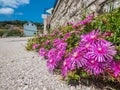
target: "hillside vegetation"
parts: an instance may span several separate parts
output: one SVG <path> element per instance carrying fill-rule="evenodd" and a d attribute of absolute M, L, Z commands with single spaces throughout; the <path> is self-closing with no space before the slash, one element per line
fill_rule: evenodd
<path fill-rule="evenodd" d="M 27 24 L 27 21 L 13 20 L 15 21 L 1 21 L 0 24 L 0 37 L 7 33 L 7 36 L 23 36 L 23 26 L 26 22 Z M 43 28 L 43 24 L 42 23 L 32 22 L 37 26 L 38 32 L 42 33 Z"/>

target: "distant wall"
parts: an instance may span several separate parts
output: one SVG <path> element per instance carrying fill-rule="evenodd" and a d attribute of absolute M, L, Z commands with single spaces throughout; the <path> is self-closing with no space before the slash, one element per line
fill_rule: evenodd
<path fill-rule="evenodd" d="M 55 7 L 51 18 L 50 23 L 51 28 L 54 28 L 62 25 L 66 23 L 64 22 L 75 21 L 75 22 L 81 20 L 81 15 L 85 13 L 88 14 L 92 12 L 102 13 L 105 12 L 109 11 L 111 7 L 114 8 L 116 8 L 120 6 L 120 0 L 58 0 L 58 1 Z"/>

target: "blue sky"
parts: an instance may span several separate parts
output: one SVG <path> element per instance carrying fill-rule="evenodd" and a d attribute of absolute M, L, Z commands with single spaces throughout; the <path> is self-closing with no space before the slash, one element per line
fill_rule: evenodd
<path fill-rule="evenodd" d="M 56 0 L 0 0 L 0 21 L 13 20 L 24 20 L 36 22 L 43 22 L 43 19 L 41 17 L 41 13 L 42 15 L 45 11 L 45 9 L 49 9 L 53 7 Z"/>

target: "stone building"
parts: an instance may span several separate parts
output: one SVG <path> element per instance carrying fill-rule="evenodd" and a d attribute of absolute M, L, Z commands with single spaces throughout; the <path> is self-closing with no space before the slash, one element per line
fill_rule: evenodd
<path fill-rule="evenodd" d="M 66 23 L 67 22 L 73 21 L 76 22 L 80 20 L 81 20 L 81 16 L 84 14 L 87 15 L 93 12 L 95 12 L 99 14 L 99 13 L 108 12 L 112 9 L 117 8 L 120 6 L 120 0 L 58 0 L 56 4 L 55 5 L 54 9 L 53 9 L 51 18 L 49 22 L 51 28 L 54 28 L 62 25 Z"/>

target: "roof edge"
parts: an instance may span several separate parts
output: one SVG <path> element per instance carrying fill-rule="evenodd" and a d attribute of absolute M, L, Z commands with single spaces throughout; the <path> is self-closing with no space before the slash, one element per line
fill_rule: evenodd
<path fill-rule="evenodd" d="M 59 0 L 55 3 L 53 13 L 49 23 L 50 23 L 54 16 L 56 11 L 57 11 L 58 8 L 61 2 L 62 1 L 64 0 Z"/>

